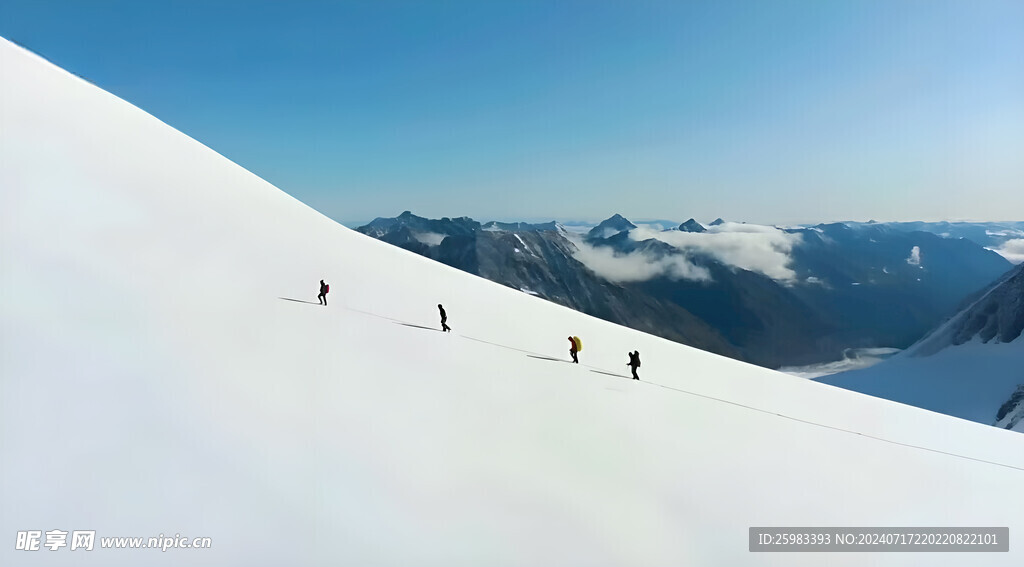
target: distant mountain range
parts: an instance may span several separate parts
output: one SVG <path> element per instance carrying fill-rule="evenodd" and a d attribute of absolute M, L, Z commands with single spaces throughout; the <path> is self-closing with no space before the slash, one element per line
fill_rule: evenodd
<path fill-rule="evenodd" d="M 952 227 L 947 223 L 837 223 L 785 228 L 727 222 L 719 218 L 705 226 L 692 219 L 682 222 L 634 223 L 616 214 L 584 232 L 567 230 L 557 223 L 480 223 L 468 217 L 429 219 L 406 212 L 394 218 L 379 218 L 356 230 L 457 268 L 595 316 L 724 355 L 771 367 L 838 360 L 846 348 L 907 347 L 950 314 L 965 297 L 985 287 L 1012 267 L 1011 262 L 984 246 L 999 246 L 991 233 L 1004 232 L 1011 238 L 1016 225 Z M 990 238 L 982 243 L 956 235 L 963 233 Z M 949 237 L 922 229 L 943 230 Z"/>
<path fill-rule="evenodd" d="M 998 222 L 950 222 L 946 221 L 938 222 L 894 222 L 878 223 L 870 221 L 866 223 L 856 223 L 852 222 L 844 223 L 852 226 L 875 225 L 907 232 L 929 232 L 947 238 L 964 238 L 988 248 L 999 248 L 1009 240 L 1024 239 L 1024 221 Z"/>
<path fill-rule="evenodd" d="M 574 257 L 579 249 L 568 237 L 568 233 L 554 222 L 539 224 L 517 223 L 480 223 L 469 218 L 425 219 L 407 211 L 395 218 L 379 218 L 356 230 L 373 237 L 465 271 L 585 313 L 699 348 L 741 359 L 742 353 L 709 325 L 673 302 L 648 295 L 638 290 L 612 284 L 594 273 Z"/>

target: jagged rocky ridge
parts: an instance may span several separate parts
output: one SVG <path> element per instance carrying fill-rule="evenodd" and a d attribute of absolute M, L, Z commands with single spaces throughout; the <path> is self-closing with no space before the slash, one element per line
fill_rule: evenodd
<path fill-rule="evenodd" d="M 480 223 L 468 218 L 431 220 L 405 212 L 392 220 L 379 218 L 356 230 L 448 265 L 582 312 L 712 352 L 743 360 L 743 353 L 706 323 L 675 303 L 651 296 L 632 288 L 614 284 L 596 275 L 575 258 L 577 247 L 556 223 Z"/>
<path fill-rule="evenodd" d="M 759 272 L 736 268 L 703 251 L 680 250 L 658 239 L 636 240 L 635 224 L 617 214 L 587 231 L 583 243 L 621 255 L 640 254 L 653 260 L 682 254 L 711 277 L 704 282 L 659 275 L 640 282 L 611 283 L 577 260 L 578 246 L 557 223 L 481 223 L 469 218 L 426 219 L 407 212 L 393 219 L 378 219 L 356 230 L 457 268 L 593 315 L 725 355 L 771 367 L 836 360 L 847 347 L 908 346 L 936 324 L 967 295 L 983 287 L 1011 266 L 1004 258 L 968 240 L 943 238 L 927 232 L 910 232 L 881 225 L 833 223 L 784 231 L 800 238 L 790 255 L 794 281 L 777 281 Z M 728 225 L 719 218 L 706 229 L 691 218 L 679 230 L 726 230 Z M 915 247 L 925 259 L 924 265 L 908 263 L 908 256 Z"/>
<path fill-rule="evenodd" d="M 965 308 L 911 349 L 911 354 L 919 356 L 932 354 L 949 346 L 961 345 L 970 341 L 978 341 L 984 343 L 1008 343 L 1018 339 L 1024 329 L 1024 263 L 1009 272 L 991 287 L 983 292 Z"/>

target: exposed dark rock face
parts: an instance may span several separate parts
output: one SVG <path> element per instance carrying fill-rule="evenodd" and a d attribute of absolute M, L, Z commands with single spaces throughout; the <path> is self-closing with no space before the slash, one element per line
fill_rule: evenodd
<path fill-rule="evenodd" d="M 693 218 L 690 218 L 679 226 L 678 229 L 681 231 L 695 233 L 702 233 L 707 231 L 707 229 Z"/>
<path fill-rule="evenodd" d="M 914 355 L 923 356 L 932 354 L 949 346 L 959 345 L 975 340 L 985 343 L 1008 343 L 1018 339 L 1024 330 L 1024 264 L 1021 264 L 1006 274 L 986 290 L 972 298 L 962 310 L 911 349 Z"/>
<path fill-rule="evenodd" d="M 996 416 L 995 426 L 1007 429 L 1012 429 L 1020 422 L 1024 419 L 1024 384 L 1021 384 L 1006 402 L 999 409 Z"/>

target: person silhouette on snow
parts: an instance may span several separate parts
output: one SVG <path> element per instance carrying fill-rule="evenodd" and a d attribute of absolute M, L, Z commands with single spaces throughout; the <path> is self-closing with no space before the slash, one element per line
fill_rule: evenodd
<path fill-rule="evenodd" d="M 640 355 L 639 351 L 628 352 L 629 360 L 627 364 L 631 369 L 633 379 L 639 380 L 637 370 L 641 365 L 640 359 Z"/>
<path fill-rule="evenodd" d="M 450 332 L 451 328 L 446 324 L 447 316 L 442 304 L 438 304 L 437 308 L 438 307 L 441 319 L 442 332 Z"/>
<path fill-rule="evenodd" d="M 570 348 L 569 353 L 572 359 L 573 363 L 578 364 L 578 359 L 577 354 L 578 350 L 578 346 L 575 340 L 572 336 L 569 336 L 568 339 L 570 343 Z"/>
<path fill-rule="evenodd" d="M 319 293 L 318 298 L 321 304 L 325 306 L 327 305 L 327 301 L 326 297 L 329 291 L 329 285 L 324 282 L 324 280 L 320 280 L 320 289 Z"/>

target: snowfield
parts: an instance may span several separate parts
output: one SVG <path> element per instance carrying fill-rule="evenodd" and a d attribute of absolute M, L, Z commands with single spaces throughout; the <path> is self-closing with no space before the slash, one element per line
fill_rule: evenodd
<path fill-rule="evenodd" d="M 1014 417 L 1024 411 L 1024 404 L 1014 409 L 1014 402 L 1004 408 L 1024 382 L 1024 335 L 1020 334 L 1024 319 L 1024 266 L 1018 266 L 1002 276 L 972 302 L 906 350 L 874 366 L 840 373 L 817 379 L 821 382 L 981 423 L 1024 431 L 1024 420 Z M 1010 419 L 999 419 L 999 413 L 1010 412 Z"/>
<path fill-rule="evenodd" d="M 395 565 L 480 566 L 885 565 L 1021 565 L 1024 558 L 1024 436 L 744 364 L 608 323 L 472 276 L 346 229 L 152 116 L 6 41 L 0 40 L 0 454 L 0 565 Z M 1010 553 L 882 554 L 750 553 L 746 544 L 750 526 L 1010 526 Z M 96 550 L 16 551 L 18 530 L 96 530 Z M 211 549 L 99 549 L 99 537 L 175 535 L 211 537 Z M 627 380 L 626 352 L 642 352 L 641 382 Z M 581 365 L 567 364 L 567 335 L 582 336 Z M 437 304 L 444 303 L 454 333 L 438 333 Z M 319 279 L 331 284 L 328 308 L 315 305 Z"/>
<path fill-rule="evenodd" d="M 927 356 L 915 356 L 902 353 L 870 368 L 849 371 L 818 378 L 819 381 L 875 396 L 990 425 L 994 423 L 1000 406 L 1009 399 L 1019 385 L 1024 383 L 1024 339 L 1003 344 L 985 344 L 978 341 L 945 348 Z"/>

